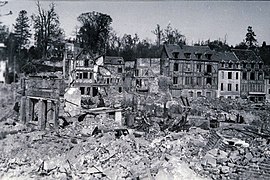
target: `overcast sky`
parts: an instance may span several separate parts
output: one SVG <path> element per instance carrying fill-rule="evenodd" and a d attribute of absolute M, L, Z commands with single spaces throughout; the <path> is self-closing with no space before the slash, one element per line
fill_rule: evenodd
<path fill-rule="evenodd" d="M 148 38 L 154 41 L 155 37 L 151 32 L 159 23 L 164 29 L 169 22 L 174 27 L 178 29 L 181 33 L 185 35 L 189 44 L 196 41 L 209 39 L 213 40 L 218 39 L 224 40 L 225 36 L 229 45 L 234 45 L 240 43 L 245 37 L 247 27 L 251 25 L 256 34 L 260 46 L 264 40 L 270 45 L 270 2 L 264 1 L 146 1 L 116 1 L 112 0 L 104 1 L 89 1 L 85 0 L 81 1 L 70 0 L 68 1 L 55 1 L 56 7 L 56 12 L 59 14 L 61 26 L 65 31 L 66 36 L 71 36 L 75 26 L 78 25 L 77 18 L 81 13 L 95 11 L 108 14 L 113 19 L 112 28 L 121 36 L 126 33 L 134 35 L 136 32 L 142 40 L 142 38 Z M 19 11 L 24 9 L 28 12 L 29 16 L 34 13 L 37 13 L 35 1 L 31 0 L 9 0 L 8 4 L 0 9 L 0 13 L 4 14 L 12 10 L 14 15 L 1 17 L 2 21 L 11 28 L 14 23 Z M 43 7 L 47 8 L 49 3 L 54 1 L 40 1 Z"/>

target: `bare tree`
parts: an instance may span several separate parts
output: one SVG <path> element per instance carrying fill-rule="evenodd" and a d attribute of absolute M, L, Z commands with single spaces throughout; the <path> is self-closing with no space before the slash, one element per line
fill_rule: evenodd
<path fill-rule="evenodd" d="M 35 37 L 35 41 L 36 39 L 38 49 L 42 52 L 42 56 L 43 58 L 47 56 L 48 50 L 49 45 L 50 45 L 60 37 L 63 33 L 62 29 L 60 29 L 60 26 L 59 17 L 55 11 L 55 4 L 53 3 L 52 2 L 49 6 L 49 10 L 44 10 L 41 6 L 39 2 L 37 2 L 38 15 L 32 15 L 33 23 L 34 21 Z"/>

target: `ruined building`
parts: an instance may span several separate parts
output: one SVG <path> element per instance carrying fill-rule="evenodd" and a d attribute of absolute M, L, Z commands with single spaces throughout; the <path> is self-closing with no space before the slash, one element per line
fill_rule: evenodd
<path fill-rule="evenodd" d="M 175 45 L 164 45 L 161 57 L 161 74 L 167 76 L 171 78 L 172 84 L 170 88 L 173 96 L 176 97 L 182 96 L 193 97 L 205 96 L 208 97 L 213 98 L 217 96 L 218 82 L 218 65 L 219 61 L 214 54 L 214 52 L 207 46 L 191 46 L 181 45 L 183 46 Z"/>
<path fill-rule="evenodd" d="M 156 77 L 160 74 L 160 59 L 158 58 L 139 58 L 135 60 L 135 64 L 134 71 L 135 69 L 134 76 L 134 80 L 137 93 L 138 92 L 149 92 L 150 87 L 149 86 L 149 85 L 154 79 Z"/>
<path fill-rule="evenodd" d="M 218 90 L 217 97 L 222 97 L 235 99 L 240 97 L 240 89 L 241 69 L 240 62 L 238 58 L 236 57 L 234 53 L 230 52 L 218 53 L 216 53 L 216 54 L 220 60 L 219 66 L 218 77 Z"/>
<path fill-rule="evenodd" d="M 233 51 L 238 59 L 240 60 L 242 73 L 241 78 L 240 90 L 240 94 L 242 98 L 246 98 L 251 101 L 257 102 L 258 101 L 264 101 L 265 99 L 265 91 L 264 74 L 263 67 L 264 69 L 264 64 L 261 58 L 254 53 L 254 52 L 250 50 L 245 50 L 235 49 L 231 51 Z"/>

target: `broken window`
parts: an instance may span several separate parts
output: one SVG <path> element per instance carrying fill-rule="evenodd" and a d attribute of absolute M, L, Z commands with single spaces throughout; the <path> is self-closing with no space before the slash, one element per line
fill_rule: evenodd
<path fill-rule="evenodd" d="M 232 84 L 229 83 L 227 87 L 227 90 L 230 91 L 232 90 Z"/>
<path fill-rule="evenodd" d="M 202 92 L 201 94 L 201 92 L 197 92 L 197 97 L 201 97 Z"/>
<path fill-rule="evenodd" d="M 91 89 L 92 88 L 88 87 L 86 89 L 86 95 L 90 95 Z"/>
<path fill-rule="evenodd" d="M 87 67 L 89 66 L 89 59 L 85 59 L 84 62 L 84 66 Z"/>
<path fill-rule="evenodd" d="M 179 67 L 178 63 L 174 63 L 174 68 L 173 69 L 174 71 L 178 71 L 179 70 L 178 67 Z"/>
<path fill-rule="evenodd" d="M 82 95 L 85 94 L 85 87 L 80 87 L 81 93 Z"/>
<path fill-rule="evenodd" d="M 228 72 L 228 79 L 232 79 L 232 72 Z"/>
<path fill-rule="evenodd" d="M 87 79 L 88 77 L 88 73 L 87 72 L 83 72 L 83 79 Z"/>
<path fill-rule="evenodd" d="M 189 91 L 189 96 L 192 97 L 193 97 L 193 91 Z"/>
<path fill-rule="evenodd" d="M 247 72 L 243 72 L 242 78 L 243 80 L 247 80 Z"/>
<path fill-rule="evenodd" d="M 263 80 L 263 74 L 264 73 L 260 72 L 258 74 L 258 80 Z"/>
<path fill-rule="evenodd" d="M 255 74 L 256 73 L 252 72 L 250 74 L 250 80 L 255 80 Z"/>
<path fill-rule="evenodd" d="M 178 77 L 173 77 L 173 84 L 178 84 Z"/>
<path fill-rule="evenodd" d="M 207 73 L 211 73 L 212 71 L 212 66 L 211 65 L 207 65 Z"/>
<path fill-rule="evenodd" d="M 221 91 L 223 91 L 223 83 L 221 83 Z"/>
<path fill-rule="evenodd" d="M 206 78 L 206 84 L 208 84 L 212 85 L 212 78 Z"/>
<path fill-rule="evenodd" d="M 122 87 L 119 87 L 118 92 L 121 93 L 122 93 Z"/>
<path fill-rule="evenodd" d="M 93 90 L 92 93 L 93 98 L 94 97 L 98 95 L 98 88 L 97 87 L 93 87 L 92 90 Z"/>
<path fill-rule="evenodd" d="M 118 69 L 118 73 L 122 73 L 123 69 L 122 71 L 122 67 L 119 67 Z"/>

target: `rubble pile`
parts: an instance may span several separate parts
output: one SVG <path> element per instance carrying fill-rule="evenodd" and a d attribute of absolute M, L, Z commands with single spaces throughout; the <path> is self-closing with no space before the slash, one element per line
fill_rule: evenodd
<path fill-rule="evenodd" d="M 8 134 L 4 139 L 0 140 L 1 149 L 0 164 L 0 177 L 3 179 L 21 178 L 19 179 L 59 179 L 63 178 L 88 179 L 167 179 L 185 179 L 189 176 L 189 179 L 203 179 L 203 177 L 199 176 L 190 169 L 188 163 L 190 158 L 195 157 L 200 154 L 205 144 L 208 131 L 195 129 L 187 134 L 185 132 L 171 133 L 164 137 L 160 136 L 152 139 L 148 139 L 144 137 L 136 138 L 131 134 L 117 138 L 113 132 L 104 133 L 93 136 L 86 133 L 82 133 L 81 128 L 76 130 L 74 124 L 70 124 L 62 131 L 61 129 L 58 133 L 47 131 L 22 131 L 15 134 Z M 87 124 L 81 122 L 76 124 L 76 128 Z M 74 133 L 67 133 L 67 131 L 78 131 Z"/>

